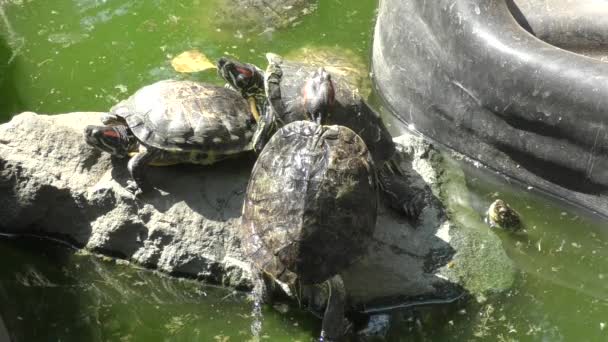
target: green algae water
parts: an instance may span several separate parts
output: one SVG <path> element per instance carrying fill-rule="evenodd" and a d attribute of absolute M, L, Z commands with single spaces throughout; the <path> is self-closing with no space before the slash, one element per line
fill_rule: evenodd
<path fill-rule="evenodd" d="M 244 341 L 250 339 L 251 309 L 244 294 L 227 289 L 203 285 L 196 281 L 172 278 L 106 258 L 80 254 L 68 247 L 46 240 L 2 237 L 0 241 L 0 253 L 2 257 L 0 277 L 0 338 L 2 342 L 2 320 L 12 341 L 232 341 Z M 275 310 L 268 308 L 264 311 L 264 330 L 262 336 L 273 341 L 310 340 L 312 333 L 319 328 L 302 311 L 292 310 L 286 314 L 280 314 Z"/>
<path fill-rule="evenodd" d="M 348 52 L 367 63 L 376 4 L 375 0 L 339 1 L 320 1 L 316 10 L 282 29 L 248 29 L 218 20 L 217 14 L 223 0 L 0 0 L 0 122 L 6 122 L 13 114 L 28 110 L 50 114 L 74 111 L 104 111 L 142 86 L 166 78 L 191 79 L 219 83 L 214 71 L 179 75 L 170 65 L 171 59 L 185 50 L 197 49 L 213 60 L 226 54 L 263 66 L 266 51 L 288 54 L 303 47 L 322 47 Z M 79 253 L 65 246 L 46 241 L 3 237 L 0 241 L 0 339 L 4 330 L 14 341 L 251 341 L 251 304 L 244 294 L 191 281 L 167 277 L 154 272 Z M 526 234 L 514 236 L 499 232 L 505 249 L 519 270 L 515 286 L 505 293 L 489 297 L 482 303 L 470 302 L 447 306 L 421 307 L 394 314 L 389 341 L 608 341 L 608 232 L 606 224 L 583 212 L 465 163 L 470 201 L 480 216 L 497 196 L 507 201 L 525 218 Z M 266 305 L 260 339 L 271 341 L 309 341 L 315 338 L 320 326 L 319 321 L 294 306 L 285 314 Z"/>
<path fill-rule="evenodd" d="M 170 59 L 184 51 L 196 48 L 212 60 L 228 55 L 263 66 L 265 62 L 264 54 L 269 51 L 284 54 L 305 46 L 335 47 L 355 52 L 367 60 L 371 39 L 376 2 L 372 0 L 356 1 L 321 1 L 316 11 L 295 21 L 285 29 L 249 29 L 235 27 L 234 21 L 238 22 L 239 18 L 233 18 L 228 24 L 216 17 L 220 8 L 238 5 L 226 0 L 191 0 L 183 1 L 161 0 L 0 0 L 0 27 L 0 42 L 2 105 L 0 109 L 0 121 L 6 121 L 12 114 L 26 110 L 44 113 L 58 113 L 74 111 L 104 111 L 142 86 L 166 78 L 185 78 L 220 83 L 214 71 L 191 74 L 178 74 L 171 68 Z"/>

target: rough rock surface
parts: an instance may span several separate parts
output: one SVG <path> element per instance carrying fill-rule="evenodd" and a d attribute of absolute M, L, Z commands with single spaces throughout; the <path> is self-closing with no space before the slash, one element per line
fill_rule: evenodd
<path fill-rule="evenodd" d="M 205 167 L 183 165 L 172 167 L 150 168 L 148 175 L 158 191 L 136 200 L 125 188 L 127 179 L 126 160 L 110 158 L 85 144 L 82 134 L 85 125 L 99 123 L 99 113 L 77 113 L 49 116 L 26 112 L 16 116 L 8 123 L 0 125 L 0 232 L 20 234 L 44 234 L 63 238 L 87 249 L 124 258 L 171 274 L 191 276 L 221 284 L 243 288 L 250 286 L 250 269 L 241 251 L 237 231 L 244 191 L 253 163 L 253 157 L 244 157 Z M 406 135 L 398 138 L 402 165 L 422 188 L 430 183 L 429 203 L 418 222 L 410 222 L 386 209 L 381 209 L 374 241 L 367 256 L 356 263 L 343 274 L 353 305 L 370 310 L 380 307 L 414 301 L 452 300 L 465 292 L 481 297 L 489 291 L 499 291 L 509 287 L 513 280 L 513 265 L 504 252 L 497 236 L 484 226 L 479 215 L 467 206 L 466 187 L 462 173 L 448 158 L 417 137 Z"/>

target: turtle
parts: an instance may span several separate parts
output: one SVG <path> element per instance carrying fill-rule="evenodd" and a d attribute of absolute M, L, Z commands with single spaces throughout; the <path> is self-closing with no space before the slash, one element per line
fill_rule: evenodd
<path fill-rule="evenodd" d="M 287 285 L 293 293 L 306 293 L 318 286 L 325 285 L 327 290 L 327 301 L 323 315 L 321 339 L 326 341 L 340 338 L 344 333 L 346 291 L 339 273 L 365 254 L 374 234 L 378 205 L 378 185 L 374 161 L 363 140 L 348 127 L 335 125 L 321 125 L 312 121 L 294 121 L 280 128 L 270 139 L 256 161 L 246 190 L 239 231 L 244 251 L 257 270 L 276 282 Z"/>
<path fill-rule="evenodd" d="M 230 89 L 205 83 L 181 80 L 162 80 L 137 90 L 133 95 L 112 107 L 108 113 L 102 115 L 103 126 L 90 125 L 85 128 L 84 136 L 87 143 L 100 150 L 121 158 L 131 157 L 128 163 L 128 169 L 134 182 L 129 182 L 128 189 L 139 195 L 150 190 L 151 186 L 145 177 L 145 165 L 159 166 L 186 163 L 207 165 L 251 150 L 252 138 L 256 128 L 255 112 L 242 95 Z"/>
<path fill-rule="evenodd" d="M 522 223 L 520 215 L 504 201 L 500 199 L 496 199 L 489 207 L 486 217 L 486 221 L 491 228 L 500 228 L 511 231 L 518 231 L 522 229 Z"/>
<path fill-rule="evenodd" d="M 297 62 L 288 61 L 273 53 L 269 53 L 265 55 L 269 63 L 265 71 L 254 65 L 223 57 L 218 60 L 217 65 L 219 74 L 231 87 L 239 89 L 240 84 L 247 84 L 250 89 L 256 89 L 262 96 L 266 96 L 265 106 L 256 131 L 254 149 L 258 153 L 277 128 L 294 121 L 303 120 L 314 120 L 318 123 L 345 126 L 351 129 L 364 140 L 376 164 L 381 191 L 390 207 L 412 218 L 416 218 L 426 204 L 426 195 L 428 191 L 413 191 L 411 180 L 402 173 L 398 165 L 392 158 L 396 149 L 390 133 L 377 112 L 367 104 L 344 75 L 331 75 L 325 69 Z M 332 101 L 321 101 L 317 103 L 305 97 L 313 93 L 317 96 L 322 93 L 331 94 Z M 315 93 L 316 87 L 328 86 L 331 88 Z M 313 108 L 323 104 L 328 108 Z M 250 86 L 250 82 L 258 84 L 254 87 Z M 325 110 L 324 117 L 318 114 Z"/>

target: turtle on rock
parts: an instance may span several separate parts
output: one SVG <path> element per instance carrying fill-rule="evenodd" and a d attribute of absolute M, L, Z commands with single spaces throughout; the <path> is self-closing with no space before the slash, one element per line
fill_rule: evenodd
<path fill-rule="evenodd" d="M 86 126 L 84 134 L 85 140 L 89 145 L 118 157 L 131 157 L 128 163 L 128 169 L 134 182 L 130 182 L 128 189 L 137 194 L 148 191 L 152 188 L 145 176 L 145 166 L 150 165 L 158 166 L 188 163 L 208 165 L 252 149 L 252 138 L 256 128 L 255 112 L 242 95 L 230 89 L 191 81 L 164 80 L 141 88 L 130 97 L 111 108 L 110 112 L 102 116 L 103 126 Z"/>
<path fill-rule="evenodd" d="M 254 151 L 261 151 L 265 143 L 279 127 L 295 121 L 304 120 L 313 120 L 320 124 L 329 125 L 341 125 L 349 128 L 362 138 L 366 144 L 377 166 L 379 185 L 388 205 L 410 217 L 417 217 L 426 204 L 426 191 L 414 191 L 410 179 L 406 177 L 392 159 L 396 149 L 391 135 L 378 114 L 365 102 L 351 82 L 342 74 L 330 75 L 325 69 L 303 63 L 288 61 L 273 53 L 267 53 L 268 66 L 265 71 L 252 64 L 244 63 L 225 57 L 219 59 L 217 65 L 220 76 L 224 78 L 230 87 L 238 89 L 244 84 L 250 89 L 257 89 L 262 96 L 266 96 L 264 114 L 260 119 L 255 135 Z M 309 94 L 316 91 L 316 95 L 325 94 L 331 98 L 317 100 Z M 319 87 L 331 87 L 327 89 L 315 89 Z M 258 83 L 253 88 L 250 83 Z M 319 115 L 322 110 L 325 114 Z M 328 108 L 320 108 L 321 105 Z"/>
<path fill-rule="evenodd" d="M 313 287 L 324 283 L 328 288 L 327 302 L 323 314 L 321 338 L 326 341 L 335 340 L 341 337 L 345 331 L 344 319 L 346 292 L 339 273 L 365 254 L 373 238 L 377 214 L 377 179 L 373 160 L 363 140 L 349 128 L 342 126 L 325 126 L 309 121 L 295 121 L 283 127 L 271 138 L 258 158 L 252 172 L 245 196 L 240 228 L 240 235 L 244 250 L 256 269 L 270 278 L 288 286 L 291 293 L 305 293 Z M 303 299 L 309 303 L 314 299 Z"/>

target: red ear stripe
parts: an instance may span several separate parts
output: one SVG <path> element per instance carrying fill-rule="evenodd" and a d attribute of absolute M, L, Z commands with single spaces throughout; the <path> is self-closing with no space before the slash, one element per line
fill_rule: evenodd
<path fill-rule="evenodd" d="M 245 68 L 237 67 L 236 66 L 236 70 L 240 73 L 246 76 L 247 77 L 251 77 L 253 73 L 252 72 L 251 70 Z"/>
<path fill-rule="evenodd" d="M 119 135 L 116 131 L 112 130 L 107 130 L 102 134 L 107 137 L 118 138 L 119 136 Z"/>

